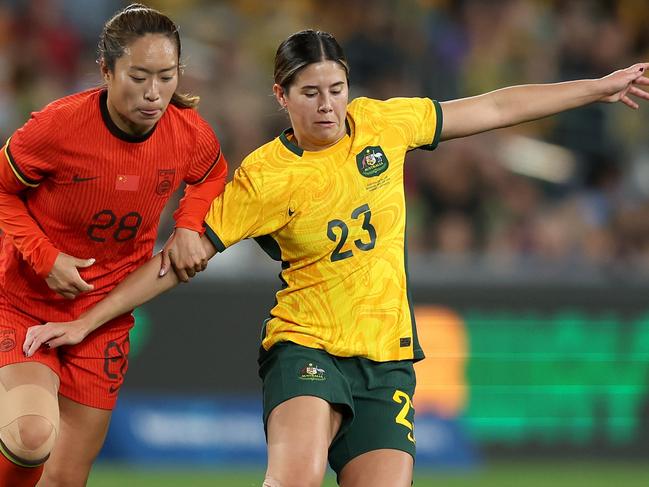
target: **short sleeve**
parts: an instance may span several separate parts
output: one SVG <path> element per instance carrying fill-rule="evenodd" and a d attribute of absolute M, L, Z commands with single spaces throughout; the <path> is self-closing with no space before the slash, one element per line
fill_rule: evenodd
<path fill-rule="evenodd" d="M 248 170 L 243 163 L 235 172 L 232 181 L 226 184 L 224 192 L 212 202 L 205 219 L 206 227 L 206 235 L 212 242 L 217 250 L 221 252 L 231 245 L 247 238 L 253 238 L 271 234 L 283 226 L 286 222 L 284 207 L 272 194 L 279 195 L 277 191 L 268 192 L 263 190 L 262 180 L 259 168 Z"/>
<path fill-rule="evenodd" d="M 395 127 L 402 133 L 409 150 L 417 148 L 428 150 L 434 150 L 439 142 L 442 126 L 442 111 L 438 101 L 427 98 L 394 98 L 381 103 L 381 114 L 384 119 L 389 120 L 390 125 Z"/>

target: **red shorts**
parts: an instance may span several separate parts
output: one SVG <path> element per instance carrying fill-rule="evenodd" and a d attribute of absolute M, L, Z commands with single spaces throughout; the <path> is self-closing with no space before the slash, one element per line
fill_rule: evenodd
<path fill-rule="evenodd" d="M 0 297 L 0 367 L 20 362 L 39 362 L 51 368 L 60 378 L 60 394 L 78 403 L 95 408 L 113 410 L 128 366 L 129 342 L 129 331 L 134 320 L 129 315 L 120 317 L 106 324 L 91 334 L 81 344 L 48 349 L 41 347 L 32 357 L 26 358 L 22 348 L 27 330 L 31 326 L 44 323 L 36 318 L 15 308 Z"/>

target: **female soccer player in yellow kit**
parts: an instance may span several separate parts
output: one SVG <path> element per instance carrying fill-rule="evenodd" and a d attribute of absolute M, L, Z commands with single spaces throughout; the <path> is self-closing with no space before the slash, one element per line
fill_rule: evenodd
<path fill-rule="evenodd" d="M 406 275 L 403 167 L 406 152 L 416 148 L 432 150 L 439 142 L 539 118 L 596 101 L 622 102 L 634 109 L 639 106 L 629 95 L 649 99 L 639 85 L 649 84 L 643 74 L 649 64 L 637 64 L 600 79 L 510 87 L 479 96 L 440 103 L 429 99 L 403 98 L 380 101 L 360 97 L 348 103 L 348 67 L 340 46 L 330 34 L 308 30 L 293 34 L 279 46 L 275 61 L 274 96 L 290 117 L 292 127 L 248 156 L 207 214 L 204 244 L 210 256 L 247 237 L 255 238 L 272 258 L 282 262 L 283 287 L 277 294 L 277 302 L 263 328 L 260 373 L 263 382 L 264 418 L 268 447 L 268 464 L 264 487 L 320 486 L 328 459 L 343 487 L 408 487 L 412 481 L 415 436 L 412 404 L 415 382 L 412 362 L 424 357 L 417 340 Z M 132 274 L 97 306 L 73 323 L 53 323 L 31 328 L 23 348 L 28 355 L 45 343 L 52 347 L 76 343 L 113 316 L 136 307 L 179 282 L 173 272 L 159 277 L 159 256 Z"/>

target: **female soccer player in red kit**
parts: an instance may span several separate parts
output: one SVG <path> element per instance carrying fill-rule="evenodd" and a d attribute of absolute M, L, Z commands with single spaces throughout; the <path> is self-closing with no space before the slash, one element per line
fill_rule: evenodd
<path fill-rule="evenodd" d="M 194 109 L 199 99 L 177 93 L 181 48 L 177 27 L 166 15 L 136 3 L 117 13 L 104 27 L 99 46 L 99 62 L 105 86 L 56 100 L 31 117 L 7 142 L 0 155 L 0 226 L 3 231 L 0 257 L 0 486 L 13 487 L 42 486 L 83 486 L 105 438 L 111 414 L 128 365 L 129 331 L 135 322 L 129 311 L 77 346 L 44 351 L 27 358 L 20 349 L 28 327 L 38 323 L 71 320 L 100 300 L 122 279 L 152 256 L 161 210 L 183 180 L 188 185 L 175 216 L 176 230 L 164 249 L 165 267 L 172 266 L 181 281 L 204 269 L 207 259 L 200 241 L 204 216 L 212 200 L 223 190 L 228 167 L 215 134 Z"/>

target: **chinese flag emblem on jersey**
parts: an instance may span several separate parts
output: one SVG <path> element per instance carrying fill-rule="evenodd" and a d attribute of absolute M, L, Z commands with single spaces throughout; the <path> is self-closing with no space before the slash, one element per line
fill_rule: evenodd
<path fill-rule="evenodd" d="M 121 191 L 138 191 L 139 186 L 140 175 L 117 175 L 115 189 Z"/>

